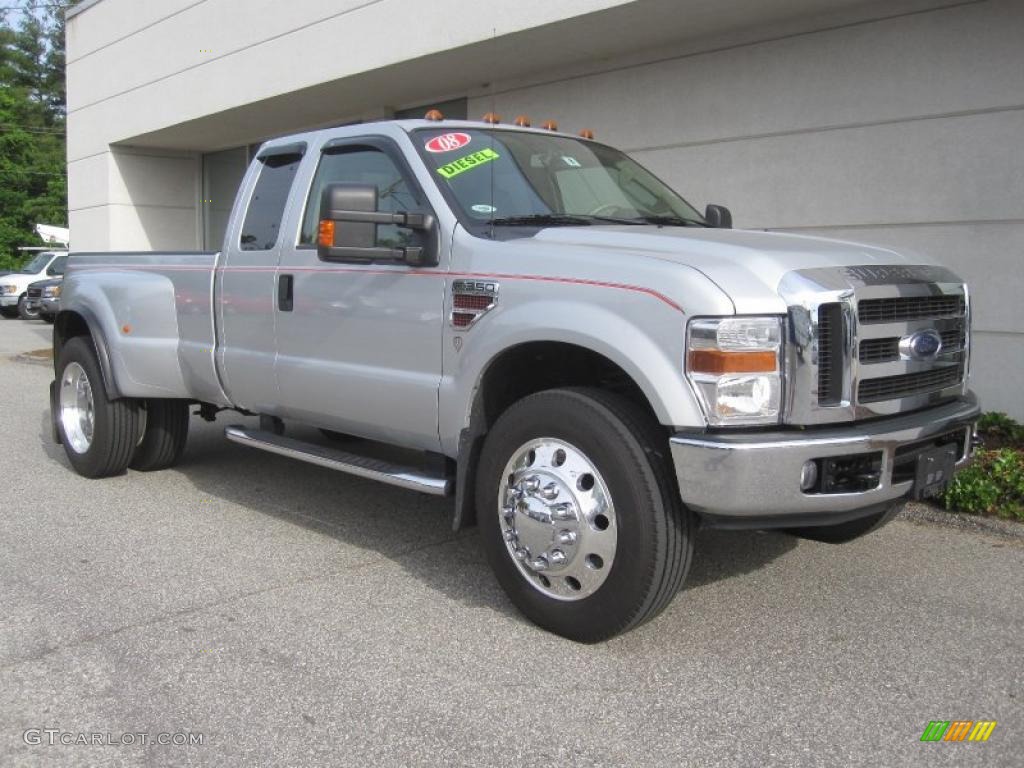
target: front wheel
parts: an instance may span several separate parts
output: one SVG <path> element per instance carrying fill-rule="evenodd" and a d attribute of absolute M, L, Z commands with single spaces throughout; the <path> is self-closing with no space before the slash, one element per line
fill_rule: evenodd
<path fill-rule="evenodd" d="M 668 438 L 644 411 L 626 399 L 597 389 L 553 389 L 524 398 L 504 412 L 487 436 L 477 475 L 476 501 L 484 548 L 494 573 L 514 604 L 530 619 L 547 630 L 580 642 L 597 642 L 633 628 L 659 614 L 679 591 L 692 559 L 695 528 L 692 514 L 682 506 L 667 456 Z"/>
<path fill-rule="evenodd" d="M 70 463 L 78 474 L 92 478 L 104 477 L 124 473 L 138 442 L 140 422 L 138 401 L 127 399 L 109 399 L 92 344 L 88 337 L 78 336 L 68 341 L 61 351 L 59 359 L 60 376 L 56 393 L 56 426 Z"/>
<path fill-rule="evenodd" d="M 19 299 L 17 308 L 18 314 L 21 319 L 27 320 L 38 319 L 40 311 L 37 307 L 35 308 L 29 306 L 27 296 L 21 296 Z"/>

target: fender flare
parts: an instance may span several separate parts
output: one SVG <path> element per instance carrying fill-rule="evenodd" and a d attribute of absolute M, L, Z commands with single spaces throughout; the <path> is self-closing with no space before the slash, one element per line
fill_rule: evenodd
<path fill-rule="evenodd" d="M 73 310 L 59 312 L 55 320 L 54 327 L 55 342 L 58 335 L 64 336 L 62 332 L 67 322 L 61 323 L 61 318 L 76 314 L 81 317 L 87 328 L 92 342 L 108 397 L 113 400 L 123 397 L 114 376 L 110 356 L 109 345 L 102 331 L 102 327 L 98 319 L 92 311 L 86 307 L 80 307 Z M 55 344 L 54 366 L 56 376 L 59 377 L 59 354 Z M 64 344 L 70 339 L 64 338 Z"/>

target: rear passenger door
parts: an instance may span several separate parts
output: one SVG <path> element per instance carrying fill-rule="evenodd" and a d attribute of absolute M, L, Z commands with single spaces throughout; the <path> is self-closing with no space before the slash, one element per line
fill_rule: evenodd
<path fill-rule="evenodd" d="M 444 302 L 446 253 L 437 267 L 414 267 L 393 262 L 321 261 L 316 248 L 321 191 L 335 181 L 375 185 L 378 192 L 378 211 L 433 213 L 399 149 L 389 138 L 375 137 L 330 140 L 319 155 L 304 209 L 296 212 L 299 241 L 283 250 L 278 278 L 292 282 L 294 299 L 290 308 L 277 310 L 277 374 L 286 416 L 334 430 L 430 450 L 438 449 L 437 417 L 441 362 L 442 316 Z M 393 225 L 378 225 L 376 245 L 392 247 L 409 243 L 412 231 Z"/>
<path fill-rule="evenodd" d="M 304 143 L 264 148 L 248 172 L 239 194 L 246 204 L 236 205 L 228 229 L 217 277 L 217 309 L 219 325 L 219 367 L 226 391 L 233 403 L 258 413 L 278 415 L 280 396 L 275 379 L 275 355 L 276 271 L 280 257 L 282 241 L 281 230 L 290 194 L 306 148 Z"/>

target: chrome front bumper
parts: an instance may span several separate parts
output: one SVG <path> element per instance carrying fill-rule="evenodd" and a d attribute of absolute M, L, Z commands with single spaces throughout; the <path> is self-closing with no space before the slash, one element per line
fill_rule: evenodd
<path fill-rule="evenodd" d="M 9 307 L 17 307 L 20 296 L 16 295 L 6 295 L 0 296 L 0 307 L 6 308 Z"/>
<path fill-rule="evenodd" d="M 856 517 L 859 511 L 869 512 L 913 493 L 914 480 L 892 482 L 897 449 L 962 429 L 965 433 L 960 465 L 969 457 L 974 424 L 981 413 L 975 396 L 971 393 L 955 402 L 908 415 L 827 428 L 753 433 L 677 434 L 669 440 L 682 500 L 686 505 L 707 518 L 776 521 L 814 519 L 826 524 Z M 881 469 L 877 487 L 854 493 L 805 493 L 800 488 L 801 469 L 808 460 L 881 452 Z"/>

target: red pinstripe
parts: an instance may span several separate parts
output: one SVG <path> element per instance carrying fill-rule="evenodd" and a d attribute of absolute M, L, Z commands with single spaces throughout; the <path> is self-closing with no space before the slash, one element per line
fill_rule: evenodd
<path fill-rule="evenodd" d="M 566 277 L 496 273 L 404 271 L 395 270 L 337 267 L 289 267 L 280 269 L 287 272 L 330 272 L 378 275 L 394 275 L 441 278 L 461 278 L 491 280 L 514 280 L 559 283 L 622 290 L 644 294 L 661 301 L 673 309 L 685 315 L 685 310 L 673 300 L 658 291 L 638 285 Z M 74 267 L 74 271 L 96 271 L 109 269 L 171 271 L 189 271 L 210 272 L 213 268 L 218 271 L 253 272 L 276 272 L 278 267 L 213 267 L 177 265 L 91 264 L 87 266 Z"/>

